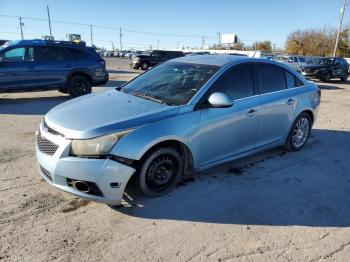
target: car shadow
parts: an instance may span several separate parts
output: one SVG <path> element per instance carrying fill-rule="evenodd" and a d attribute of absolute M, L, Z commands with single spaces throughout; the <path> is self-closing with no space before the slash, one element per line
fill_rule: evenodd
<path fill-rule="evenodd" d="M 71 98 L 67 95 L 61 94 L 63 95 L 44 97 L 40 96 L 36 97 L 10 97 L 0 98 L 0 114 L 6 114 L 27 115 L 42 115 L 46 114 L 49 110 L 57 105 L 66 101 Z"/>
<path fill-rule="evenodd" d="M 183 180 L 167 195 L 156 198 L 147 198 L 142 196 L 137 192 L 133 183 L 129 183 L 125 192 L 124 202 L 122 206 L 112 207 L 117 211 L 130 216 L 151 219 L 160 219 L 228 224 L 284 226 L 290 225 L 320 227 L 350 227 L 350 178 L 347 171 L 350 164 L 349 151 L 350 132 L 317 129 L 312 132 L 309 142 L 301 152 L 286 152 L 279 148 L 270 150 L 223 165 L 207 171 L 195 174 Z"/>
<path fill-rule="evenodd" d="M 346 89 L 341 87 L 329 85 L 319 84 L 318 83 L 318 87 L 322 90 L 343 90 Z"/>

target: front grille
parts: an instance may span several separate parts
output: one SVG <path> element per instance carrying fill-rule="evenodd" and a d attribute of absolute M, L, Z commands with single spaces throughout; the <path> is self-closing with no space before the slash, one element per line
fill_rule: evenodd
<path fill-rule="evenodd" d="M 39 133 L 36 140 L 38 148 L 42 153 L 49 155 L 54 155 L 58 148 L 58 145 L 55 144 L 49 140 L 48 140 L 45 138 L 41 137 L 41 136 Z"/>
<path fill-rule="evenodd" d="M 52 177 L 49 171 L 48 171 L 40 165 L 40 169 L 43 174 L 44 174 L 46 178 L 52 182 Z"/>

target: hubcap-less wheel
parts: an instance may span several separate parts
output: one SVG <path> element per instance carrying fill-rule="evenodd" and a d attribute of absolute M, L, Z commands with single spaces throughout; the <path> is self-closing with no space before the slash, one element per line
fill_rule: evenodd
<path fill-rule="evenodd" d="M 147 70 L 149 66 L 148 65 L 147 63 L 143 63 L 141 66 L 143 70 Z"/>
<path fill-rule="evenodd" d="M 172 148 L 159 148 L 147 154 L 141 161 L 141 166 L 139 167 L 136 179 L 136 182 L 139 189 L 143 194 L 149 197 L 155 197 L 163 195 L 167 193 L 174 187 L 181 177 L 183 173 L 183 161 L 181 156 L 178 151 Z"/>
<path fill-rule="evenodd" d="M 307 117 L 301 117 L 296 123 L 293 131 L 292 138 L 292 142 L 294 147 L 297 148 L 301 148 L 305 143 L 308 137 L 310 129 L 310 126 L 309 121 Z"/>
<path fill-rule="evenodd" d="M 161 191 L 165 189 L 171 183 L 174 178 L 178 168 L 178 166 L 177 162 L 175 158 L 169 155 L 162 155 L 153 160 L 147 172 L 146 177 L 146 183 L 150 189 L 157 191 Z"/>

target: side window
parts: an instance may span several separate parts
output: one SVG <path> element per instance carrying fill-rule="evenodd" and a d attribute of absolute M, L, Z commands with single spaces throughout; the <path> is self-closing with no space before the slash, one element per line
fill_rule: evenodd
<path fill-rule="evenodd" d="M 66 55 L 64 52 L 63 48 L 46 46 L 44 47 L 35 47 L 34 50 L 34 60 L 37 61 L 46 61 L 44 62 L 53 61 L 60 61 L 65 59 Z"/>
<path fill-rule="evenodd" d="M 303 83 L 295 76 L 291 73 L 285 70 L 286 80 L 287 84 L 287 88 L 291 88 L 296 87 L 303 86 Z"/>
<path fill-rule="evenodd" d="M 297 63 L 299 62 L 297 57 L 294 57 L 294 62 Z"/>
<path fill-rule="evenodd" d="M 335 59 L 334 62 L 334 66 L 339 66 L 340 64 L 340 60 L 339 59 Z"/>
<path fill-rule="evenodd" d="M 5 62 L 21 62 L 25 60 L 25 54 L 26 48 L 24 47 L 18 47 L 20 48 L 15 48 L 8 51 L 7 51 L 1 55 L 1 58 L 3 58 L 7 61 Z"/>
<path fill-rule="evenodd" d="M 259 84 L 260 92 L 262 94 L 268 93 L 281 90 L 286 89 L 286 83 L 284 71 L 286 71 L 280 67 L 276 66 L 277 65 L 259 63 L 255 65 L 256 71 L 256 76 L 258 84 Z"/>
<path fill-rule="evenodd" d="M 73 48 L 69 48 L 68 50 L 70 54 L 73 59 L 83 59 L 88 57 L 89 55 L 89 54 L 81 50 Z"/>
<path fill-rule="evenodd" d="M 224 93 L 229 96 L 233 99 L 238 99 L 253 96 L 254 92 L 253 85 L 252 73 L 251 68 L 249 64 L 242 64 L 244 65 L 239 65 L 225 72 L 223 76 L 216 81 L 212 87 L 212 92 L 220 92 Z"/>

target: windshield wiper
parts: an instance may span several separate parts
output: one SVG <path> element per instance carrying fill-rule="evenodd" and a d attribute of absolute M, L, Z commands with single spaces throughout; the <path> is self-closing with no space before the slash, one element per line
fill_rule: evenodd
<path fill-rule="evenodd" d="M 142 93 L 134 92 L 135 93 L 130 93 L 133 95 L 139 97 L 144 98 L 151 101 L 158 102 L 156 103 L 171 105 L 167 103 L 160 99 L 158 99 L 152 96 L 147 95 Z"/>

